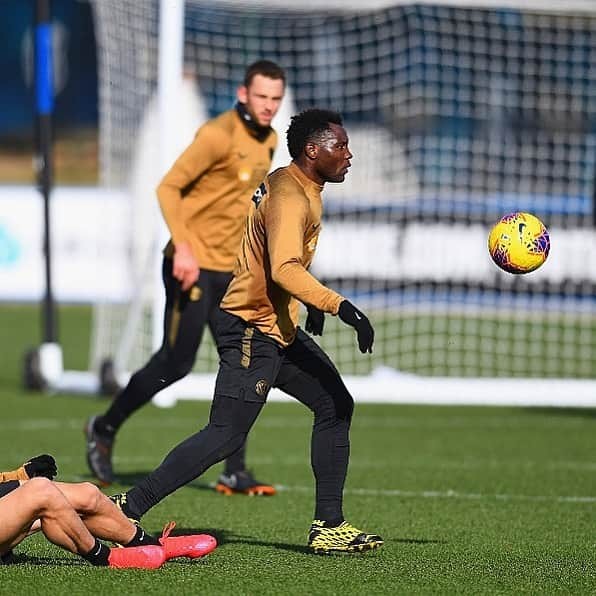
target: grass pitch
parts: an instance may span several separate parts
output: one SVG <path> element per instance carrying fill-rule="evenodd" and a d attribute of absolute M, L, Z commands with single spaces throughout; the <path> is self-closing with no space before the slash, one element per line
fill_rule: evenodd
<path fill-rule="evenodd" d="M 35 535 L 16 548 L 18 565 L 0 568 L 0 584 L 4 593 L 23 594 L 379 594 L 573 594 L 593 594 L 596 590 L 595 536 L 596 466 L 594 451 L 595 410 L 549 410 L 471 407 L 357 406 L 353 423 L 351 464 L 345 494 L 345 517 L 363 529 L 380 533 L 387 542 L 381 550 L 357 556 L 326 557 L 310 555 L 304 544 L 313 509 L 313 482 L 309 464 L 310 415 L 300 406 L 290 402 L 267 404 L 249 441 L 249 463 L 259 478 L 278 484 L 280 494 L 271 498 L 221 497 L 209 488 L 221 466 L 164 500 L 143 519 L 146 528 L 158 534 L 164 522 L 175 519 L 179 530 L 214 533 L 220 543 L 216 551 L 203 561 L 171 561 L 158 571 L 119 571 L 95 568 Z M 47 451 L 56 457 L 61 481 L 88 481 L 82 427 L 87 416 L 107 408 L 107 400 L 27 393 L 20 387 L 20 361 L 25 348 L 39 341 L 39 321 L 32 307 L 0 306 L 0 402 L 2 406 L 0 442 L 3 468 L 15 467 L 30 456 Z M 206 423 L 209 403 L 185 402 L 165 411 L 149 405 L 123 425 L 115 450 L 115 465 L 122 481 L 107 492 L 123 490 L 157 465 L 174 444 Z M 86 359 L 86 308 L 61 309 L 62 335 L 67 366 L 84 367 Z"/>

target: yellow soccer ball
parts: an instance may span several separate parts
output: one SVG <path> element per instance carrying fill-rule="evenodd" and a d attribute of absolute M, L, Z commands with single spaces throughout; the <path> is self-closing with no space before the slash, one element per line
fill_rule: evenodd
<path fill-rule="evenodd" d="M 550 250 L 550 239 L 548 230 L 539 218 L 531 214 L 523 212 L 514 212 L 503 217 L 496 223 L 490 232 L 488 240 L 488 246 L 491 257 L 498 267 L 510 273 L 517 274 L 527 273 L 536 270 L 545 262 Z"/>

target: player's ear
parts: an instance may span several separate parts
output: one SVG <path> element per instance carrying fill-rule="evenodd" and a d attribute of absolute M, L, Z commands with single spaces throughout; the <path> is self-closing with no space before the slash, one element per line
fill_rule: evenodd
<path fill-rule="evenodd" d="M 305 144 L 304 152 L 308 158 L 313 160 L 317 158 L 318 152 L 319 147 L 315 143 L 309 142 Z"/>
<path fill-rule="evenodd" d="M 242 85 L 237 88 L 237 100 L 241 103 L 246 104 L 248 100 L 248 90 L 246 86 Z"/>

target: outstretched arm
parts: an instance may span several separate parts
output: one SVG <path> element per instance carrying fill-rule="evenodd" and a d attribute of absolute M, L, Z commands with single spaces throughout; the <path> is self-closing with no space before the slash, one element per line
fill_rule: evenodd
<path fill-rule="evenodd" d="M 273 281 L 304 304 L 313 306 L 322 311 L 336 315 L 343 297 L 320 283 L 303 265 L 303 252 L 304 234 L 308 212 L 308 203 L 306 198 L 279 196 L 275 202 L 268 205 L 267 220 L 267 244 L 268 252 L 271 263 L 271 276 Z"/>
<path fill-rule="evenodd" d="M 286 200 L 281 199 L 269 206 L 267 242 L 271 261 L 271 275 L 275 282 L 306 305 L 308 310 L 306 329 L 315 335 L 322 335 L 324 320 L 324 312 L 338 315 L 343 322 L 351 326 L 356 330 L 359 349 L 362 353 L 371 352 L 374 340 L 374 330 L 367 317 L 349 301 L 322 284 L 311 275 L 302 264 L 304 235 L 307 220 L 308 204 L 306 200 Z"/>

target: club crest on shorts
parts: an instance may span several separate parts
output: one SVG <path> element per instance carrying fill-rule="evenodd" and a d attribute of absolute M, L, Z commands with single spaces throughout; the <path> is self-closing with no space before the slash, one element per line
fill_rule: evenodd
<path fill-rule="evenodd" d="M 269 385 L 268 384 L 266 380 L 262 379 L 256 382 L 255 389 L 257 395 L 261 396 L 261 397 L 266 395 L 268 390 Z"/>
<path fill-rule="evenodd" d="M 202 294 L 202 289 L 196 286 L 193 286 L 190 290 L 189 296 L 189 300 L 192 301 L 197 301 L 201 298 Z"/>

